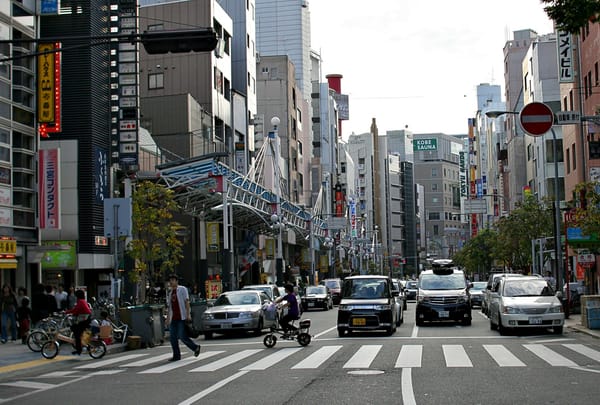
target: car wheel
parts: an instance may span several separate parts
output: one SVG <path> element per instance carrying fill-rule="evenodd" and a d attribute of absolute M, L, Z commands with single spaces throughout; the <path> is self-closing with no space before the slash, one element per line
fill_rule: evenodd
<path fill-rule="evenodd" d="M 323 308 L 324 311 L 328 311 L 329 310 L 329 306 L 326 302 L 323 307 Z"/>
<path fill-rule="evenodd" d="M 497 330 L 497 324 L 494 323 L 491 317 L 489 318 L 490 320 L 490 329 L 493 330 Z"/>
<path fill-rule="evenodd" d="M 508 333 L 508 329 L 502 325 L 502 323 L 500 315 L 498 315 L 498 325 L 497 323 L 499 333 L 504 336 L 505 335 Z"/>
<path fill-rule="evenodd" d="M 471 318 L 467 318 L 462 320 L 462 324 L 465 326 L 470 326 L 472 322 Z"/>
<path fill-rule="evenodd" d="M 416 325 L 418 326 L 422 326 L 424 325 L 424 321 L 421 319 L 417 317 L 416 320 Z"/>
<path fill-rule="evenodd" d="M 257 336 L 260 336 L 262 333 L 263 328 L 264 330 L 264 322 L 262 318 L 260 318 L 259 321 L 258 327 L 254 330 L 254 334 Z"/>
<path fill-rule="evenodd" d="M 555 326 L 557 327 L 553 327 L 553 333 L 556 334 L 562 334 L 563 332 L 563 326 Z"/>
<path fill-rule="evenodd" d="M 204 335 L 205 340 L 209 340 L 212 339 L 213 335 L 213 333 L 211 332 L 205 332 Z"/>
<path fill-rule="evenodd" d="M 349 332 L 346 329 L 338 328 L 338 335 L 339 337 L 343 337 Z"/>

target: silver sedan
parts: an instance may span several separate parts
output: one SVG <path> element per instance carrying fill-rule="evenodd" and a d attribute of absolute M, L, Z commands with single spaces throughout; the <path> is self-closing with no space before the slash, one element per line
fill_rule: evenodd
<path fill-rule="evenodd" d="M 211 339 L 214 333 L 218 333 L 223 334 L 244 331 L 250 331 L 259 336 L 263 329 L 276 325 L 276 313 L 277 309 L 275 303 L 262 291 L 244 290 L 242 291 L 233 291 L 222 293 L 208 309 L 202 314 L 201 323 L 201 329 L 206 339 Z"/>

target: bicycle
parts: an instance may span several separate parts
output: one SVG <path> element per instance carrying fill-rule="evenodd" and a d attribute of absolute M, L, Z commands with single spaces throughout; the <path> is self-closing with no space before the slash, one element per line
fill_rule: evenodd
<path fill-rule="evenodd" d="M 51 335 L 55 334 L 58 331 L 70 327 L 71 323 L 70 317 L 63 314 L 55 313 L 50 316 L 39 321 L 34 328 L 29 331 L 26 343 L 29 349 L 34 352 L 40 352 L 43 345 L 45 343 L 51 339 Z"/>
<path fill-rule="evenodd" d="M 107 353 L 107 345 L 101 340 L 97 334 L 92 334 L 91 329 L 87 328 L 83 333 L 81 337 L 82 348 L 85 348 L 90 356 L 94 359 L 102 358 Z M 66 335 L 62 331 L 58 331 L 53 335 L 51 339 L 43 344 L 41 351 L 42 356 L 47 359 L 52 359 L 56 357 L 60 350 L 60 341 L 74 345 L 75 343 L 74 337 Z"/>

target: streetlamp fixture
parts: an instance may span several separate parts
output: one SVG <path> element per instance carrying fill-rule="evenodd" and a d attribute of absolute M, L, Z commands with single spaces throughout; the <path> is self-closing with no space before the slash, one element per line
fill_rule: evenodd
<path fill-rule="evenodd" d="M 273 228 L 279 230 L 277 242 L 276 265 L 276 283 L 279 287 L 283 285 L 283 253 L 282 232 L 285 226 L 281 212 L 281 189 L 278 166 L 278 159 L 280 152 L 277 141 L 278 137 L 278 129 L 280 122 L 280 118 L 276 116 L 271 118 L 271 124 L 273 127 L 273 132 L 269 134 L 271 145 L 273 152 L 274 186 L 274 190 L 277 198 L 276 205 L 276 212 L 272 215 L 271 220 L 273 223 Z"/>

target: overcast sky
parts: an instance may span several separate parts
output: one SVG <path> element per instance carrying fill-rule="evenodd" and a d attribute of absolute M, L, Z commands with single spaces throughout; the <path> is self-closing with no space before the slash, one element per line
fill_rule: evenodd
<path fill-rule="evenodd" d="M 512 39 L 512 31 L 531 28 L 541 35 L 552 32 L 552 22 L 547 18 L 540 0 L 370 0 L 310 0 L 312 49 L 320 52 L 323 60 L 323 77 L 330 73 L 342 73 L 342 92 L 349 95 L 350 120 L 342 122 L 344 139 L 351 134 L 368 132 L 372 118 L 376 118 L 380 135 L 390 130 L 407 128 L 415 133 L 436 132 L 455 134 L 467 133 L 467 119 L 474 116 L 477 109 L 476 98 L 476 86 L 481 83 L 501 84 L 504 97 L 503 58 L 503 47 L 506 41 Z"/>

